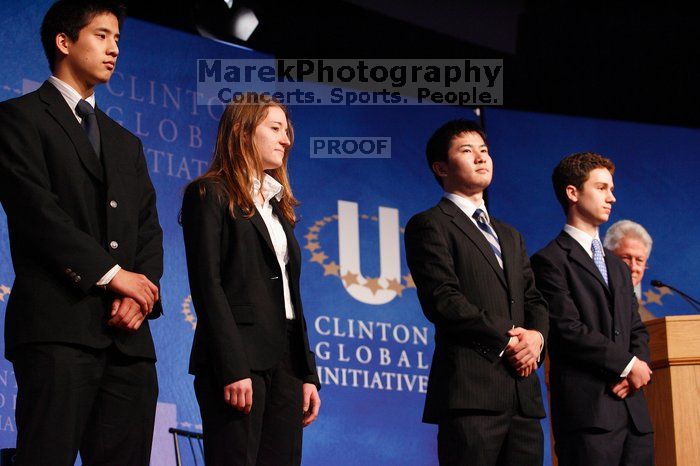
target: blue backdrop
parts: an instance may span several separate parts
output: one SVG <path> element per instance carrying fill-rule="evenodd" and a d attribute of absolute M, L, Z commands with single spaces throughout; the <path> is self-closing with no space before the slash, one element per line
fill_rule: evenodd
<path fill-rule="evenodd" d="M 389 107 L 296 106 L 290 109 L 297 137 L 290 161 L 291 184 L 302 203 L 296 233 L 304 252 L 302 290 L 312 346 L 317 354 L 323 404 L 320 419 L 304 432 L 304 464 L 386 464 L 421 465 L 436 464 L 436 428 L 420 423 L 434 331 L 421 313 L 403 251 L 402 229 L 411 215 L 436 203 L 442 194 L 424 162 L 425 141 L 437 126 L 454 117 L 476 118 L 469 110 L 451 107 Z M 686 129 L 487 109 L 487 123 L 496 176 L 489 192 L 491 214 L 514 225 L 523 233 L 531 253 L 543 246 L 561 229 L 564 219 L 548 181 L 553 167 L 565 154 L 588 149 L 611 157 L 619 167 L 615 177 L 617 202 L 611 220 L 629 218 L 644 224 L 656 240 L 644 286 L 648 310 L 659 316 L 691 312 L 689 307 L 674 295 L 662 295 L 647 285 L 650 278 L 658 278 L 693 293 L 698 290 L 693 272 L 700 266 L 698 187 L 700 131 Z M 211 155 L 220 109 L 195 106 L 197 58 L 249 58 L 263 55 L 129 19 L 123 29 L 117 70 L 109 85 L 97 89 L 97 104 L 143 140 L 151 176 L 157 189 L 159 214 L 165 234 L 165 274 L 161 283 L 165 315 L 151 324 L 157 349 L 160 396 L 153 464 L 172 464 L 172 444 L 166 428 L 202 429 L 187 364 L 196 318 L 189 296 L 181 231 L 177 223 L 183 187 L 204 170 Z M 6 37 L 14 37 L 13 46 L 0 50 L 0 100 L 16 97 L 37 87 L 49 74 L 39 40 L 39 24 L 51 1 L 23 2 L 15 0 L 0 2 L 0 25 Z M 310 157 L 310 139 L 322 137 L 391 137 L 391 159 L 319 159 Z M 16 386 L 10 363 L 0 361 L 0 447 L 12 446 L 15 440 L 14 405 Z M 4 312 L 13 277 L 4 216 L 0 214 L 0 312 Z"/>

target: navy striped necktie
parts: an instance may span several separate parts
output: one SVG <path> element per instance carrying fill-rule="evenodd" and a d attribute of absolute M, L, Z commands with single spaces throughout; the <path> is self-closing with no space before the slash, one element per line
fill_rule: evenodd
<path fill-rule="evenodd" d="M 486 239 L 492 249 L 501 268 L 503 268 L 503 263 L 501 250 L 497 234 L 496 233 L 489 223 L 485 212 L 481 209 L 476 209 L 473 215 L 477 225 Z"/>

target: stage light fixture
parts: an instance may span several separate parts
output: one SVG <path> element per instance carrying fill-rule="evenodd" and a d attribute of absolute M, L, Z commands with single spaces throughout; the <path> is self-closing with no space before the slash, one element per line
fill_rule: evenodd
<path fill-rule="evenodd" d="M 249 40 L 260 24 L 260 20 L 252 8 L 258 10 L 257 6 L 250 7 L 250 2 L 256 0 L 226 0 L 222 1 L 202 0 L 194 0 L 194 26 L 201 36 L 213 39 L 241 45 Z"/>
<path fill-rule="evenodd" d="M 259 24 L 259 20 L 253 11 L 245 7 L 239 7 L 233 16 L 231 23 L 231 32 L 233 36 L 242 41 L 247 41 L 253 33 Z"/>

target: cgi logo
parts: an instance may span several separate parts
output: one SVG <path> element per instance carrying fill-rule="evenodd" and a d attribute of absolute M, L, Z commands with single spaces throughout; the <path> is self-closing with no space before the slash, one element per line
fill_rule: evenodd
<path fill-rule="evenodd" d="M 10 287 L 4 284 L 0 284 L 0 302 L 4 302 L 6 301 L 5 297 L 9 295 L 11 291 Z"/>
<path fill-rule="evenodd" d="M 391 137 L 312 137 L 310 140 L 310 150 L 311 158 L 391 158 Z"/>
<path fill-rule="evenodd" d="M 384 305 L 403 295 L 403 290 L 416 287 L 409 272 L 404 276 L 401 271 L 400 236 L 403 231 L 399 224 L 399 212 L 396 208 L 380 207 L 377 217 L 358 213 L 358 203 L 339 200 L 337 214 L 321 218 L 308 228 L 308 234 L 304 236 L 307 241 L 304 247 L 311 253 L 310 261 L 322 267 L 324 276 L 333 276 L 340 280 L 347 293 L 360 302 L 373 305 Z M 360 220 L 370 220 L 379 224 L 379 248 L 378 252 L 380 267 L 380 275 L 373 277 L 363 273 L 360 260 L 360 245 L 359 224 Z M 338 238 L 338 249 L 336 259 L 334 252 L 325 247 L 321 238 L 324 227 L 337 222 Z"/>

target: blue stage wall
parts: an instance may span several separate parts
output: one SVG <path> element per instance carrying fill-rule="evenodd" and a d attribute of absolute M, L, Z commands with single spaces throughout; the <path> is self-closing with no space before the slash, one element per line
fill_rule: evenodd
<path fill-rule="evenodd" d="M 303 250 L 302 294 L 310 333 L 324 387 L 320 394 L 323 401 L 320 419 L 304 432 L 304 465 L 392 464 L 417 465 L 436 464 L 436 429 L 420 422 L 434 333 L 421 312 L 403 254 L 402 229 L 411 215 L 436 203 L 442 193 L 424 163 L 425 142 L 435 128 L 452 117 L 476 118 L 468 109 L 433 106 L 369 107 L 295 106 L 290 109 L 297 137 L 290 161 L 291 186 L 302 203 L 296 233 Z M 491 214 L 514 225 L 524 234 L 530 253 L 545 245 L 560 230 L 564 220 L 548 181 L 553 167 L 564 155 L 581 150 L 597 151 L 613 159 L 619 167 L 615 177 L 617 202 L 611 219 L 631 218 L 645 225 L 656 240 L 644 286 L 648 310 L 659 316 L 691 312 L 689 307 L 674 295 L 662 296 L 647 285 L 655 277 L 697 294 L 694 272 L 700 265 L 700 211 L 696 178 L 700 170 L 700 131 L 666 127 L 487 109 L 487 126 L 496 174 L 489 194 Z M 196 318 L 189 296 L 181 231 L 177 219 L 184 185 L 203 171 L 211 155 L 220 109 L 195 106 L 196 58 L 257 58 L 263 55 L 132 20 L 124 25 L 117 70 L 109 85 L 98 88 L 97 104 L 143 140 L 150 172 L 158 194 L 159 215 L 165 234 L 165 274 L 161 283 L 165 316 L 151 323 L 158 353 L 159 409 L 153 464 L 172 464 L 172 444 L 166 428 L 202 429 L 187 364 Z M 39 23 L 50 1 L 22 2 L 15 0 L 0 3 L 0 26 L 13 45 L 0 51 L 0 100 L 10 99 L 37 87 L 49 74 L 39 41 Z M 311 137 L 359 137 L 391 137 L 391 159 L 320 159 L 309 156 Z M 12 446 L 15 440 L 14 405 L 16 387 L 10 363 L 0 360 L 0 447 Z M 4 312 L 13 279 L 4 215 L 0 215 L 0 314 Z M 544 421 L 546 449 L 549 456 L 548 421 Z"/>

